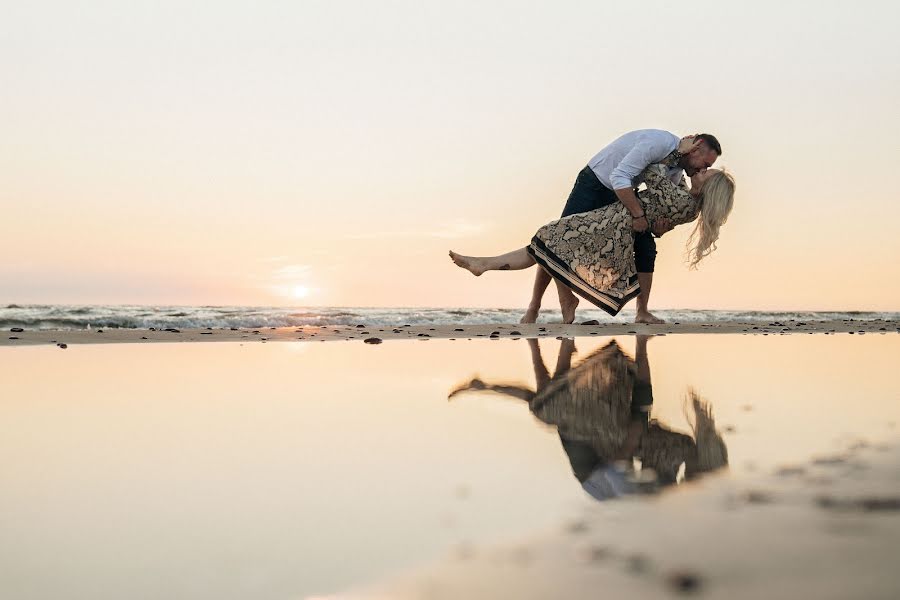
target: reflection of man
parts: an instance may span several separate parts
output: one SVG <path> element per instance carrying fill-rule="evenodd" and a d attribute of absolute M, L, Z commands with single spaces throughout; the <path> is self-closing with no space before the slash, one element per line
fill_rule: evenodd
<path fill-rule="evenodd" d="M 683 174 L 691 176 L 704 169 L 711 167 L 722 151 L 718 139 L 707 133 L 680 139 L 675 135 L 664 130 L 646 129 L 629 132 L 615 140 L 595 155 L 578 175 L 563 212 L 562 216 L 586 212 L 621 201 L 633 216 L 635 260 L 640 288 L 635 322 L 658 323 L 664 322 L 650 313 L 648 307 L 655 263 L 656 246 L 643 210 L 633 188 L 641 183 L 637 178 L 649 164 L 667 162 L 668 176 L 673 183 L 684 185 Z M 544 269 L 537 269 L 532 297 L 521 323 L 534 323 L 538 316 L 543 295 L 552 278 Z M 578 299 L 566 286 L 558 286 L 564 322 L 572 323 Z M 659 236 L 671 229 L 670 223 L 658 222 L 653 225 L 653 233 Z"/>

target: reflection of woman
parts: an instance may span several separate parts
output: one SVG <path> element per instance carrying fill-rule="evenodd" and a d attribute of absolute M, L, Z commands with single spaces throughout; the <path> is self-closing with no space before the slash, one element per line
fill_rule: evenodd
<path fill-rule="evenodd" d="M 450 396 L 466 391 L 492 391 L 525 400 L 536 417 L 546 423 L 556 426 L 575 476 L 587 492 L 599 499 L 620 495 L 631 490 L 628 481 L 634 458 L 640 458 L 644 479 L 654 479 L 664 485 L 675 483 L 680 466 L 685 464 L 685 478 L 690 479 L 701 473 L 727 465 L 727 448 L 716 430 L 710 407 L 692 390 L 684 408 L 693 431 L 691 436 L 673 431 L 648 417 L 653 399 L 647 355 L 647 336 L 637 336 L 636 359 L 629 358 L 614 340 L 571 369 L 571 357 L 575 350 L 574 340 L 563 340 L 555 373 L 551 378 L 543 362 L 537 340 L 529 339 L 537 386 L 536 391 L 518 385 L 492 385 L 476 379 L 454 390 Z"/>
<path fill-rule="evenodd" d="M 615 316 L 627 302 L 638 295 L 639 289 L 634 261 L 634 239 L 631 215 L 622 203 L 618 202 L 591 211 L 566 216 L 541 227 L 534 236 L 529 246 L 495 257 L 472 257 L 449 252 L 453 262 L 478 276 L 489 270 L 519 270 L 528 268 L 537 263 L 556 279 L 564 321 L 571 324 L 578 301 L 573 292 L 585 298 L 610 314 Z M 656 164 L 647 167 L 640 176 L 648 187 L 638 195 L 650 224 L 665 222 L 672 227 L 697 220 L 697 224 L 691 237 L 690 260 L 692 267 L 714 250 L 721 226 L 726 220 L 733 206 L 734 181 L 730 174 L 714 169 L 703 170 L 692 177 L 692 187 L 690 191 L 676 185 L 666 178 L 664 165 Z"/>

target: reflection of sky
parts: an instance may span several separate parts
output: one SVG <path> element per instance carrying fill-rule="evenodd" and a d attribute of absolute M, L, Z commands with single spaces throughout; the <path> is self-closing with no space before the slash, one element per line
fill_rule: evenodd
<path fill-rule="evenodd" d="M 3 577 L 0 586 L 22 582 L 54 598 L 97 586 L 113 596 L 139 588 L 149 597 L 170 597 L 199 588 L 216 597 L 282 597 L 333 590 L 448 553 L 462 545 L 558 525 L 590 501 L 578 485 L 554 431 L 534 419 L 523 402 L 476 395 L 445 399 L 451 388 L 474 377 L 533 385 L 530 355 L 525 341 L 432 341 L 387 343 L 373 347 L 360 343 L 180 344 L 76 346 L 66 351 L 34 347 L 1 350 L 0 375 L 5 383 L 0 430 Z M 874 443 L 897 434 L 887 426 L 900 418 L 899 390 L 891 369 L 898 347 L 894 336 L 668 336 L 648 341 L 655 400 L 652 416 L 686 432 L 681 399 L 689 384 L 713 404 L 718 425 L 735 427 L 727 435 L 731 477 L 831 454 L 862 438 Z M 609 340 L 580 338 L 575 363 Z M 552 371 L 559 341 L 541 340 L 545 360 Z M 634 339 L 618 338 L 626 352 L 633 353 Z"/>
<path fill-rule="evenodd" d="M 4 214 L 0 253 L 13 259 L 0 266 L 7 302 L 290 304 L 290 286 L 308 286 L 311 305 L 520 306 L 529 290 L 530 273 L 466 280 L 445 261 L 447 245 L 475 253 L 501 252 L 525 244 L 537 226 L 558 215 L 577 171 L 598 148 L 629 128 L 664 127 L 683 134 L 705 129 L 719 135 L 740 189 L 734 214 L 724 231 L 719 254 L 696 274 L 684 272 L 680 249 L 688 231 L 677 230 L 660 243 L 658 306 L 732 308 L 838 308 L 897 309 L 899 278 L 882 276 L 895 269 L 899 238 L 872 234 L 900 213 L 880 174 L 892 172 L 900 126 L 899 46 L 894 42 L 897 3 L 873 2 L 850 12 L 840 3 L 692 3 L 690 9 L 671 3 L 628 5 L 581 1 L 542 9 L 514 3 L 284 3 L 262 7 L 252 3 L 95 2 L 29 2 L 6 7 L 0 56 Z M 309 271 L 286 283 L 277 276 L 282 265 L 309 265 Z M 271 256 L 285 257 L 280 265 L 261 265 Z"/>

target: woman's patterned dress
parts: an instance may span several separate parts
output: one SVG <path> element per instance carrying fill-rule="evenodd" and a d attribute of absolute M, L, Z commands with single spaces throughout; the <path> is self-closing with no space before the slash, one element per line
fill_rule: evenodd
<path fill-rule="evenodd" d="M 631 216 L 621 201 L 598 209 L 561 218 L 541 227 L 536 233 L 527 249 L 534 259 L 556 279 L 563 282 L 575 292 L 612 315 L 616 315 L 626 303 L 640 293 L 634 259 L 634 241 Z M 665 168 L 661 165 L 655 164 L 647 167 L 641 175 L 648 188 L 639 192 L 638 196 L 651 226 L 659 217 L 669 218 L 674 226 L 696 220 L 702 202 L 695 198 L 683 187 L 675 185 L 665 177 Z"/>

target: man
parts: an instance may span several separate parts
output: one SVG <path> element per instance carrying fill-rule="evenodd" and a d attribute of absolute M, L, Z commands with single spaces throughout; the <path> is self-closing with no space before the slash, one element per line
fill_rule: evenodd
<path fill-rule="evenodd" d="M 635 193 L 635 188 L 641 183 L 637 178 L 649 164 L 665 162 L 669 179 L 675 184 L 685 186 L 683 174 L 691 176 L 712 166 L 722 151 L 717 139 L 710 134 L 699 134 L 681 139 L 666 130 L 646 129 L 629 132 L 615 140 L 595 155 L 578 175 L 562 216 L 585 212 L 620 201 L 632 215 L 635 240 L 635 260 L 640 288 L 635 323 L 664 323 L 648 310 L 656 253 L 656 245 L 647 220 Z M 532 298 L 522 323 L 534 323 L 539 313 L 542 297 L 552 278 L 544 269 L 537 269 Z M 578 300 L 567 286 L 557 283 L 564 323 L 573 323 Z M 668 222 L 662 221 L 654 224 L 652 233 L 658 237 L 672 228 Z"/>

